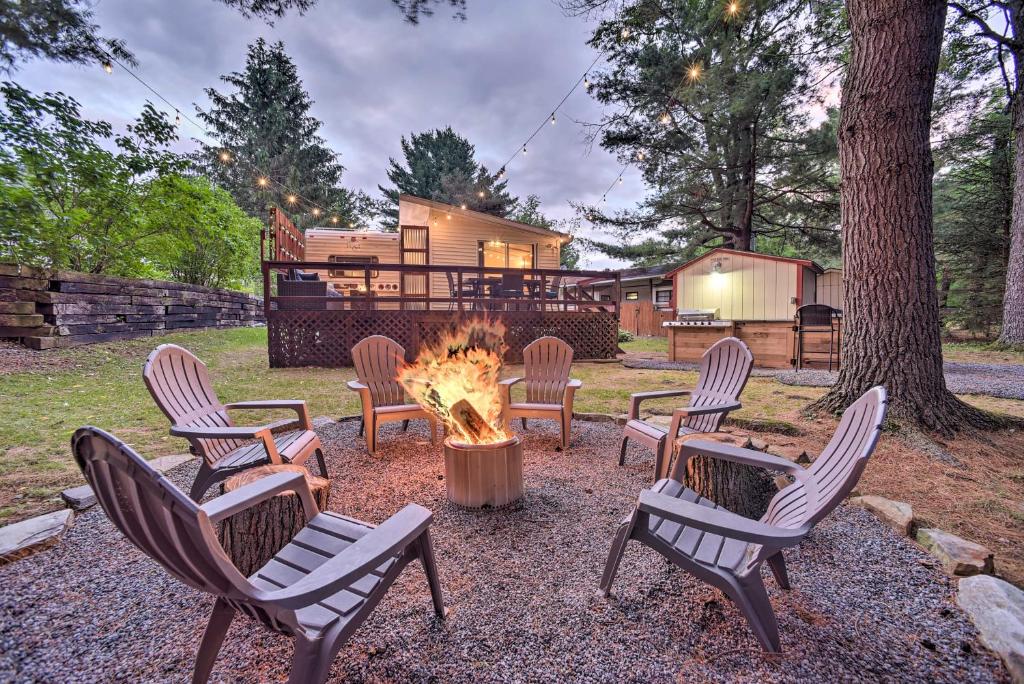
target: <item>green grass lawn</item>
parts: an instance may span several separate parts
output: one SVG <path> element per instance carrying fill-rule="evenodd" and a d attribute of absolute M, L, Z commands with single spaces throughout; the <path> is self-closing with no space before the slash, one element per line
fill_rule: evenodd
<path fill-rule="evenodd" d="M 94 425 L 114 433 L 148 458 L 187 452 L 187 441 L 168 436 L 168 422 L 152 401 L 140 376 L 145 359 L 157 343 L 177 343 L 191 350 L 207 364 L 222 402 L 256 399 L 305 399 L 313 416 L 336 417 L 358 413 L 358 398 L 343 385 L 355 376 L 351 369 L 268 369 L 265 327 L 214 331 L 198 331 L 49 352 L 34 357 L 40 362 L 35 370 L 0 375 L 0 524 L 58 507 L 60 490 L 83 482 L 69 453 L 69 437 L 81 425 Z M 626 412 L 631 392 L 690 386 L 697 380 L 694 372 L 627 369 L 616 363 L 576 363 L 572 373 L 585 383 L 576 396 L 576 411 L 620 414 Z M 736 416 L 771 418 L 793 412 L 823 394 L 821 389 L 783 386 L 768 378 L 751 378 L 743 395 L 743 409 Z M 973 397 L 967 400 L 985 408 L 1019 415 L 1024 414 L 1024 403 Z M 620 346 L 631 352 L 664 351 L 666 338 L 641 338 Z M 289 412 L 254 414 L 246 412 L 235 417 L 256 424 L 270 417 L 289 416 Z M 669 413 L 678 400 L 645 403 L 645 409 Z M 506 376 L 521 373 L 521 367 L 507 367 Z"/>

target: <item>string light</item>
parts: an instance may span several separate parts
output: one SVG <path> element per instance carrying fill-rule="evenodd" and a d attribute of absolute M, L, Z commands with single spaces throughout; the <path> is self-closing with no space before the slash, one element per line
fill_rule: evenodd
<path fill-rule="evenodd" d="M 665 112 L 659 117 L 658 121 L 663 125 L 669 125 L 671 122 L 671 117 L 669 113 Z"/>
<path fill-rule="evenodd" d="M 260 176 L 257 180 L 257 185 L 262 188 L 266 188 L 269 182 L 268 178 L 264 177 L 265 176 Z"/>
<path fill-rule="evenodd" d="M 645 156 L 644 152 L 641 150 L 642 151 L 637 151 L 636 158 L 640 161 L 644 160 Z"/>
<path fill-rule="evenodd" d="M 728 4 L 726 8 L 727 13 L 731 16 L 736 16 L 739 12 L 741 8 L 740 3 L 734 0 Z"/>
<path fill-rule="evenodd" d="M 628 39 L 631 34 L 629 27 L 625 27 L 621 30 L 620 35 L 622 39 Z"/>
<path fill-rule="evenodd" d="M 467 205 L 464 203 L 463 202 L 460 206 L 461 209 L 465 211 L 467 209 Z"/>
<path fill-rule="evenodd" d="M 589 79 L 585 74 L 583 82 L 585 90 L 589 91 L 592 85 Z"/>
<path fill-rule="evenodd" d="M 321 211 L 318 207 L 314 207 L 311 212 L 314 217 L 319 217 L 321 213 Z"/>
<path fill-rule="evenodd" d="M 226 163 L 231 162 L 231 157 L 230 153 L 226 150 L 222 150 L 218 155 L 221 162 Z"/>
<path fill-rule="evenodd" d="M 332 224 L 338 224 L 339 220 L 340 219 L 336 216 L 332 216 L 331 219 Z"/>
<path fill-rule="evenodd" d="M 522 154 L 525 155 L 527 154 L 527 149 L 526 145 L 524 145 L 521 151 Z"/>
<path fill-rule="evenodd" d="M 289 204 L 295 204 L 297 201 L 297 196 L 293 194 L 289 194 L 286 199 Z"/>
<path fill-rule="evenodd" d="M 179 127 L 181 124 L 181 115 L 180 111 L 176 109 L 175 119 L 174 123 L 175 127 Z"/>
<path fill-rule="evenodd" d="M 702 68 L 701 63 L 697 62 L 688 67 L 687 72 L 687 79 L 691 82 L 695 82 L 699 80 L 702 76 Z"/>
<path fill-rule="evenodd" d="M 482 190 L 477 193 L 480 198 L 484 198 L 486 195 L 486 193 Z"/>
<path fill-rule="evenodd" d="M 550 120 L 551 125 L 555 125 L 556 123 L 556 117 L 554 111 L 551 115 Z"/>
<path fill-rule="evenodd" d="M 104 60 L 102 63 L 102 67 L 104 71 L 108 74 L 112 74 L 113 70 L 113 65 L 110 60 Z"/>

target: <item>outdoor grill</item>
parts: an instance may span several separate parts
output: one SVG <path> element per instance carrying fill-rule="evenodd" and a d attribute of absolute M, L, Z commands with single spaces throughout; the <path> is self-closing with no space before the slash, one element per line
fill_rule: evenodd
<path fill-rule="evenodd" d="M 730 324 L 730 322 L 722 321 L 718 320 L 719 309 L 678 309 L 676 320 L 664 323 L 665 327 L 713 326 L 719 326 L 723 324 Z"/>

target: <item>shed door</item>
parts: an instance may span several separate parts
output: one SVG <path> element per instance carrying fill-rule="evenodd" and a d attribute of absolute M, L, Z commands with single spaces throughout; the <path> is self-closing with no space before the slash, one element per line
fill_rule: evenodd
<path fill-rule="evenodd" d="M 424 226 L 400 226 L 400 263 L 411 265 L 428 265 L 429 241 L 428 227 Z M 429 275 L 425 272 L 402 272 L 401 277 L 401 288 L 400 293 L 402 297 L 421 297 L 426 298 L 429 294 Z M 404 302 L 401 308 L 409 310 L 429 308 L 426 303 L 410 302 Z"/>

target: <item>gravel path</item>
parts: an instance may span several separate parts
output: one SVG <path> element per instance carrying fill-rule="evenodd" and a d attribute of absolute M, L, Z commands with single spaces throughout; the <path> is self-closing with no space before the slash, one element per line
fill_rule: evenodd
<path fill-rule="evenodd" d="M 944 367 L 947 385 L 956 394 L 976 394 L 1009 399 L 1024 400 L 1024 364 L 988 364 L 957 362 L 945 362 Z M 797 386 L 828 387 L 835 382 L 838 373 L 811 369 L 796 372 L 786 369 L 768 369 L 754 368 L 751 375 L 755 377 L 775 377 L 780 383 Z M 693 363 L 673 362 L 657 359 L 627 359 L 622 362 L 625 367 L 661 370 L 698 370 L 698 365 Z"/>
<path fill-rule="evenodd" d="M 555 453 L 555 429 L 538 424 L 526 435 L 526 499 L 504 511 L 465 512 L 445 503 L 442 461 L 421 427 L 404 437 L 388 428 L 376 458 L 364 454 L 353 422 L 320 427 L 335 478 L 331 509 L 377 522 L 412 500 L 435 511 L 434 538 L 449 618 L 443 625 L 433 619 L 424 576 L 412 565 L 340 653 L 331 674 L 337 681 L 802 681 L 1007 681 L 998 661 L 978 645 L 976 633 L 952 600 L 954 585 L 930 565 L 926 555 L 861 510 L 844 506 L 822 523 L 802 546 L 786 553 L 795 590 L 783 593 L 767 580 L 779 616 L 784 655 L 764 657 L 736 609 L 717 592 L 636 545 L 630 545 L 610 600 L 597 597 L 596 587 L 613 531 L 650 475 L 651 456 L 633 450 L 624 469 L 615 466 L 618 427 L 578 421 L 570 453 Z M 84 514 L 57 548 L 0 569 L 0 681 L 187 681 L 212 600 L 176 582 L 119 536 L 98 510 Z M 214 681 L 270 682 L 286 677 L 291 641 L 242 618 L 234 621 L 214 671 Z M 190 482 L 194 464 L 171 473 L 180 484 Z"/>

